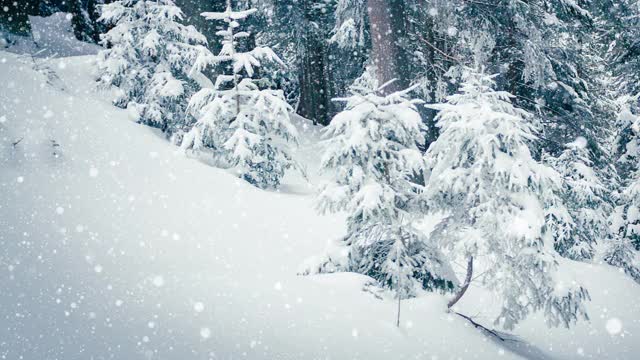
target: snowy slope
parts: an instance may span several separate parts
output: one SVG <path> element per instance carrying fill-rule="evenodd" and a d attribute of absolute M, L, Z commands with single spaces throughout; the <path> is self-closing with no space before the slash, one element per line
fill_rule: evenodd
<path fill-rule="evenodd" d="M 401 329 L 395 328 L 395 302 L 390 299 L 381 300 L 363 290 L 366 278 L 351 273 L 305 277 L 295 275 L 304 259 L 323 253 L 326 243 L 345 232 L 342 216 L 318 216 L 313 209 L 313 185 L 296 176 L 288 177 L 282 192 L 262 192 L 228 174 L 182 154 L 154 130 L 131 122 L 126 112 L 110 105 L 111 95 L 94 91 L 91 56 L 43 60 L 36 72 L 31 59 L 0 52 L 0 226 L 0 358 L 17 359 L 401 359 L 460 358 L 469 359 L 520 358 L 518 354 L 534 358 L 631 358 L 640 351 L 637 303 L 640 288 L 613 269 L 572 263 L 567 265 L 580 281 L 606 290 L 592 291 L 593 302 L 589 306 L 593 319 L 573 330 L 548 330 L 539 319 L 532 319 L 516 329 L 523 342 L 498 343 L 483 335 L 459 317 L 445 312 L 446 298 L 432 294 L 403 303 Z M 475 287 L 461 304 L 461 310 L 488 325 L 494 299 Z M 298 154 L 313 175 L 318 162 L 318 129 L 299 121 L 303 144 Z M 623 319 L 621 332 L 617 332 L 612 318 Z"/>

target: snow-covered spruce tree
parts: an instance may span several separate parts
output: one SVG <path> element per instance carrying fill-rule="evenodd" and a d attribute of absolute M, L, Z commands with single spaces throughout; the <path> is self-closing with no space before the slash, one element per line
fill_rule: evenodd
<path fill-rule="evenodd" d="M 600 241 L 605 242 L 611 238 L 610 228 L 608 222 L 608 217 L 613 211 L 611 190 L 607 188 L 598 173 L 594 170 L 586 139 L 579 136 L 574 142 L 567 144 L 566 148 L 558 158 L 550 160 L 553 166 L 563 178 L 562 199 L 568 208 L 572 221 L 569 231 L 561 237 L 557 237 L 554 246 L 558 253 L 570 259 L 582 261 L 592 259 L 595 251 L 594 245 Z"/>
<path fill-rule="evenodd" d="M 597 45 L 595 19 L 588 10 L 591 1 L 557 0 L 495 0 L 491 2 L 456 0 L 451 0 L 452 5 L 460 42 L 453 47 L 463 50 L 457 57 L 461 59 L 468 58 L 468 53 L 474 51 L 474 41 L 465 41 L 476 36 L 491 38 L 496 46 L 485 53 L 488 60 L 484 63 L 492 73 L 501 73 L 496 79 L 498 86 L 516 96 L 511 100 L 514 104 L 535 114 L 544 125 L 540 130 L 540 140 L 535 144 L 536 152 L 541 151 L 557 156 L 564 150 L 562 146 L 580 136 L 589 139 L 590 145 L 595 143 L 594 139 L 602 138 L 603 127 L 607 127 L 606 115 L 601 107 L 602 98 L 596 97 L 602 86 L 598 82 L 600 60 L 597 55 L 600 51 Z M 600 158 L 592 158 L 595 163 L 600 166 Z"/>
<path fill-rule="evenodd" d="M 91 18 L 86 5 L 90 4 L 81 0 L 67 0 L 67 10 L 72 16 L 71 22 L 74 34 L 77 39 L 80 40 L 89 42 L 94 41 L 95 31 L 94 25 L 91 20 Z"/>
<path fill-rule="evenodd" d="M 632 179 L 635 172 L 640 169 L 640 120 L 631 110 L 630 105 L 623 104 L 618 116 L 616 123 L 618 129 L 615 141 L 617 158 L 616 165 L 619 175 L 624 179 Z M 626 97 L 621 100 L 626 103 Z"/>
<path fill-rule="evenodd" d="M 220 162 L 234 168 L 240 177 L 260 188 L 277 188 L 287 169 L 292 168 L 302 169 L 291 157 L 288 144 L 297 144 L 297 131 L 290 121 L 289 113 L 293 111 L 286 101 L 282 91 L 261 87 L 262 80 L 253 78 L 262 61 L 282 63 L 275 53 L 268 47 L 256 47 L 246 52 L 240 52 L 237 48 L 238 41 L 249 36 L 247 32 L 237 30 L 240 22 L 257 10 L 232 11 L 231 1 L 227 1 L 227 9 L 223 12 L 208 12 L 201 14 L 209 20 L 223 21 L 227 26 L 216 33 L 221 37 L 222 48 L 215 60 L 219 63 L 230 63 L 231 74 L 223 74 L 218 76 L 212 89 L 203 89 L 194 95 L 189 104 L 189 113 L 197 120 L 193 128 L 185 137 L 182 144 L 183 148 L 199 149 L 203 147 L 211 147 Z"/>
<path fill-rule="evenodd" d="M 611 217 L 611 228 L 614 234 L 614 239 L 607 248 L 604 259 L 607 263 L 620 268 L 640 282 L 640 271 L 638 267 L 637 254 L 636 250 L 640 249 L 640 169 L 639 165 L 640 157 L 640 118 L 632 113 L 626 103 L 618 116 L 618 125 L 620 129 L 617 141 L 618 149 L 618 155 L 617 168 L 623 179 L 622 187 L 617 206 Z"/>
<path fill-rule="evenodd" d="M 495 322 L 509 329 L 533 311 L 543 310 L 550 325 L 569 325 L 581 317 L 587 317 L 583 303 L 589 296 L 583 287 L 562 287 L 556 277 L 557 260 L 546 220 L 548 204 L 555 205 L 559 203 L 554 192 L 560 183 L 559 174 L 533 159 L 530 150 L 531 143 L 536 140 L 532 115 L 513 106 L 510 93 L 494 90 L 494 78 L 476 70 L 466 69 L 459 93 L 447 97 L 447 103 L 430 106 L 439 111 L 436 119 L 441 132 L 439 137 L 426 152 L 427 175 L 424 200 L 431 211 L 442 211 L 449 214 L 434 233 L 443 246 L 466 258 L 469 272 L 461 290 L 449 305 L 453 306 L 462 295 L 472 278 L 471 268 L 476 267 L 485 285 L 501 297 L 503 307 Z"/>
<path fill-rule="evenodd" d="M 638 33 L 640 29 L 640 2 L 636 0 L 603 1 L 595 2 L 601 8 L 602 16 L 606 21 L 605 25 L 610 38 L 608 55 L 609 65 L 615 77 L 614 88 L 617 96 L 622 97 L 624 102 L 629 106 L 632 111 L 637 113 L 640 109 L 640 46 L 638 46 Z"/>
<path fill-rule="evenodd" d="M 206 40 L 194 27 L 181 24 L 182 12 L 171 0 L 120 0 L 102 6 L 101 22 L 115 25 L 112 29 L 101 36 L 101 42 L 106 48 L 98 55 L 99 84 L 103 86 L 118 86 L 119 94 L 114 104 L 122 108 L 130 107 L 136 115 L 138 122 L 160 128 L 170 134 L 185 128 L 185 113 L 187 101 L 199 87 L 194 78 L 205 65 L 213 61 L 213 55 L 205 48 Z"/>
<path fill-rule="evenodd" d="M 336 103 L 331 102 L 331 98 L 344 93 L 346 89 L 362 72 L 362 65 L 366 57 L 366 53 L 355 49 L 334 46 L 330 40 L 335 21 L 334 16 L 336 7 L 349 7 L 353 9 L 351 0 L 307 0 L 303 1 L 293 0 L 255 0 L 251 3 L 262 10 L 257 18 L 263 22 L 257 38 L 260 42 L 272 44 L 287 65 L 277 82 L 282 84 L 290 104 L 296 104 L 296 113 L 316 123 L 327 125 L 339 109 Z M 360 5 L 365 1 L 356 0 Z"/>
<path fill-rule="evenodd" d="M 605 244 L 604 248 L 603 261 L 610 265 L 618 268 L 633 278 L 636 282 L 640 283 L 640 270 L 638 266 L 637 253 L 631 241 L 622 234 L 617 233 Z"/>
<path fill-rule="evenodd" d="M 343 211 L 347 212 L 347 233 L 342 241 L 344 257 L 340 258 L 329 258 L 312 271 L 326 272 L 343 271 L 360 273 L 375 279 L 380 286 L 397 290 L 398 300 L 414 295 L 417 289 L 442 290 L 451 290 L 456 282 L 448 262 L 439 250 L 428 241 L 422 233 L 413 226 L 416 214 L 412 204 L 420 187 L 415 179 L 423 173 L 423 160 L 417 144 L 423 143 L 422 122 L 415 106 L 418 101 L 408 99 L 407 94 L 411 89 L 384 95 L 378 91 L 353 87 L 351 97 L 337 100 L 346 102 L 346 109 L 335 116 L 326 130 L 325 151 L 322 162 L 322 171 L 331 174 L 332 178 L 320 191 L 316 205 L 322 213 Z"/>
<path fill-rule="evenodd" d="M 102 34 L 108 31 L 108 27 L 105 23 L 100 21 L 101 12 L 101 8 L 105 3 L 109 3 L 109 0 L 88 0 L 86 3 L 86 11 L 90 24 L 92 30 L 91 37 L 91 41 L 99 44 L 101 35 Z"/>
<path fill-rule="evenodd" d="M 639 259 L 637 251 L 640 247 L 638 205 L 637 194 L 632 185 L 637 181 L 640 161 L 640 122 L 634 114 L 639 108 L 640 89 L 638 79 L 640 59 L 640 49 L 637 45 L 637 32 L 640 27 L 640 3 L 636 0 L 610 1 L 611 0 L 592 2 L 593 12 L 598 15 L 599 21 L 598 26 L 602 34 L 597 41 L 607 48 L 605 59 L 612 70 L 602 88 L 610 90 L 609 97 L 616 98 L 614 111 L 618 112 L 617 122 L 610 122 L 615 129 L 615 138 L 612 146 L 614 162 L 614 176 L 608 176 L 615 180 L 608 186 L 613 190 L 615 208 L 610 217 L 612 235 L 610 240 L 601 247 L 603 261 L 622 270 L 640 283 Z"/>

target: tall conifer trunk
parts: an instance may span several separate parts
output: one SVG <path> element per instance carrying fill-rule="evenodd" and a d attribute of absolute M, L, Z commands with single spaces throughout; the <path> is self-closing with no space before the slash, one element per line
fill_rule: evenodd
<path fill-rule="evenodd" d="M 403 27 L 404 6 L 402 0 L 368 0 L 368 12 L 372 46 L 372 59 L 377 68 L 376 72 L 379 84 L 382 85 L 394 79 L 394 82 L 383 89 L 383 93 L 389 93 L 400 90 L 408 86 L 406 77 L 402 70 L 407 62 L 402 50 L 397 41 L 398 35 L 403 31 Z"/>
<path fill-rule="evenodd" d="M 321 29 L 317 29 L 312 23 L 314 19 L 313 1 L 307 0 L 303 0 L 302 9 L 305 23 L 308 25 L 304 27 L 304 34 L 300 34 L 304 37 L 302 56 L 300 63 L 299 81 L 300 85 L 300 94 L 299 103 L 297 111 L 300 115 L 317 123 L 327 126 L 330 120 L 329 113 L 330 100 L 329 95 L 329 88 L 327 82 L 327 53 L 326 34 L 323 34 Z"/>

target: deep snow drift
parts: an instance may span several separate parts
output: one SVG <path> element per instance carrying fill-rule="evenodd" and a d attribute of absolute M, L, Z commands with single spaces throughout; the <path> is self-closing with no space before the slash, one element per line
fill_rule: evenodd
<path fill-rule="evenodd" d="M 75 37 L 71 25 L 72 15 L 65 13 L 59 12 L 47 17 L 33 16 L 29 16 L 32 30 L 32 37 L 17 36 L 7 33 L 0 33 L 0 49 L 19 54 L 33 54 L 37 57 L 50 57 L 75 56 L 93 54 L 100 48 L 97 45 L 79 41 Z M 4 43 L 7 40 L 11 41 L 11 45 Z"/>
<path fill-rule="evenodd" d="M 634 358 L 640 351 L 639 286 L 612 267 L 566 262 L 561 266 L 565 280 L 582 282 L 591 292 L 592 301 L 587 305 L 592 321 L 579 323 L 574 329 L 547 329 L 542 320 L 535 317 L 515 328 L 518 339 L 500 342 L 484 335 L 464 319 L 445 311 L 447 298 L 433 293 L 403 302 L 401 328 L 395 328 L 395 301 L 383 294 L 380 300 L 366 288 L 367 278 L 354 274 L 297 276 L 299 268 L 306 258 L 323 254 L 326 244 L 345 233 L 343 217 L 317 215 L 313 208 L 320 129 L 297 120 L 302 139 L 297 158 L 309 168 L 310 184 L 298 176 L 287 177 L 282 192 L 264 192 L 198 159 L 191 158 L 167 142 L 157 131 L 131 122 L 127 113 L 110 105 L 111 94 L 97 92 L 92 80 L 93 56 L 36 60 L 0 51 L 0 341 L 0 359 L 32 359 L 332 359 L 529 358 Z M 460 311 L 490 327 L 496 299 L 474 286 L 460 304 Z"/>

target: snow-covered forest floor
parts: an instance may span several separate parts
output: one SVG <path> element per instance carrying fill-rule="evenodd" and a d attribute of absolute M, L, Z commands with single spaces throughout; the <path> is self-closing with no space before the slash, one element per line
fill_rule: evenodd
<path fill-rule="evenodd" d="M 0 51 L 0 283 L 0 358 L 5 359 L 379 359 L 437 359 L 552 358 L 633 359 L 640 351 L 639 286 L 613 267 L 565 261 L 559 269 L 566 282 L 577 281 L 590 290 L 591 301 L 586 305 L 592 320 L 579 322 L 573 329 L 548 329 L 541 318 L 534 316 L 519 324 L 508 341 L 499 341 L 475 329 L 467 320 L 446 311 L 446 297 L 430 293 L 403 302 L 400 328 L 395 327 L 396 303 L 390 295 L 367 292 L 366 277 L 347 273 L 306 276 L 296 275 L 307 258 L 324 253 L 327 243 L 345 233 L 342 216 L 319 216 L 313 208 L 320 130 L 301 118 L 295 122 L 302 137 L 297 159 L 307 167 L 310 180 L 288 175 L 280 192 L 261 191 L 230 174 L 184 154 L 155 130 L 132 122 L 128 113 L 111 105 L 112 94 L 97 91 L 93 79 L 94 55 L 40 59 Z M 497 302 L 481 289 L 473 286 L 457 309 L 490 328 Z"/>

